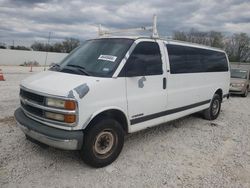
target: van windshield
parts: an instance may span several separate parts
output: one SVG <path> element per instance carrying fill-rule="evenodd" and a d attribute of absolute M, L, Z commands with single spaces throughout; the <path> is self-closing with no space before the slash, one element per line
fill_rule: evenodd
<path fill-rule="evenodd" d="M 58 64 L 56 69 L 50 69 L 55 70 L 61 72 L 65 72 L 75 74 L 79 74 L 91 76 L 102 77 L 111 77 L 115 71 L 119 64 L 134 41 L 134 40 L 130 39 L 118 38 L 107 38 L 103 39 L 99 39 L 89 40 L 69 54 L 60 64 Z"/>
<path fill-rule="evenodd" d="M 231 69 L 231 78 L 248 79 L 247 78 L 247 72 L 249 71 L 245 70 L 235 69 Z"/>

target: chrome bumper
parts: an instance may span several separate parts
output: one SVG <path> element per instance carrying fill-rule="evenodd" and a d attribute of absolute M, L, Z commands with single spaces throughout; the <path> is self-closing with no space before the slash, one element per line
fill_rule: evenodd
<path fill-rule="evenodd" d="M 50 127 L 34 120 L 26 116 L 20 108 L 16 110 L 14 115 L 16 120 L 17 124 L 26 135 L 35 140 L 44 144 L 57 148 L 67 150 L 78 150 L 82 148 L 83 138 L 84 134 L 82 130 L 73 131 L 67 130 L 58 129 L 53 127 Z"/>
<path fill-rule="evenodd" d="M 230 88 L 229 92 L 233 94 L 244 94 L 244 88 L 242 87 L 230 87 Z"/>
<path fill-rule="evenodd" d="M 29 129 L 22 125 L 18 122 L 17 123 L 17 124 L 25 134 L 34 139 L 40 142 L 53 147 L 66 150 L 75 150 L 79 149 L 78 146 L 78 141 L 76 140 L 65 140 L 53 138 L 39 133 Z"/>

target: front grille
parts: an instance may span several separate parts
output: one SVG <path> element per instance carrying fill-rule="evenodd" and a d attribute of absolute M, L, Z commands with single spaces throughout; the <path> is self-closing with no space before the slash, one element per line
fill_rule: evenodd
<path fill-rule="evenodd" d="M 27 100 L 35 104 L 44 105 L 45 97 L 41 95 L 34 93 L 28 91 L 21 88 L 20 91 L 21 103 L 22 108 L 29 113 L 42 118 L 44 117 L 44 110 L 41 109 L 30 105 L 26 102 L 24 101 Z"/>
<path fill-rule="evenodd" d="M 230 92 L 239 93 L 243 92 L 242 91 L 234 90 L 230 90 Z"/>
<path fill-rule="evenodd" d="M 20 89 L 20 95 L 22 98 L 30 100 L 42 105 L 44 104 L 44 101 L 45 97 L 37 94 L 26 91 L 22 89 Z"/>
<path fill-rule="evenodd" d="M 35 107 L 33 107 L 29 105 L 25 104 L 22 102 L 21 101 L 21 105 L 24 109 L 25 110 L 28 112 L 33 114 L 37 116 L 43 117 L 43 110 Z"/>

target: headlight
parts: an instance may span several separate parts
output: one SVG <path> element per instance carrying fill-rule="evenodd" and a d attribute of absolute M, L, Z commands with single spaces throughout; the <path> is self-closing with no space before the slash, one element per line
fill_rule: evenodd
<path fill-rule="evenodd" d="M 76 102 L 72 100 L 66 100 L 54 98 L 48 98 L 50 97 L 46 98 L 46 106 L 51 107 L 51 110 L 53 111 L 45 111 L 44 116 L 49 119 L 58 121 L 68 123 L 75 123 L 76 121 L 76 114 L 71 114 L 65 113 L 65 112 L 66 109 L 66 112 L 72 110 L 76 110 Z M 62 110 L 62 112 L 58 109 L 60 109 L 64 110 L 64 113 Z M 54 108 L 56 109 L 53 109 Z"/>
<path fill-rule="evenodd" d="M 60 108 L 70 110 L 74 110 L 76 109 L 76 105 L 75 101 L 69 100 L 65 100 L 53 98 L 47 98 L 46 101 L 46 105 L 52 107 Z"/>
<path fill-rule="evenodd" d="M 49 119 L 55 120 L 67 123 L 74 123 L 76 121 L 76 117 L 75 115 L 67 114 L 63 115 L 65 114 L 61 114 L 49 112 L 45 112 L 45 117 Z"/>
<path fill-rule="evenodd" d="M 62 121 L 63 123 L 64 119 L 64 115 L 63 114 L 59 114 L 50 112 L 45 112 L 45 117 L 49 119 L 57 120 L 58 121 Z"/>

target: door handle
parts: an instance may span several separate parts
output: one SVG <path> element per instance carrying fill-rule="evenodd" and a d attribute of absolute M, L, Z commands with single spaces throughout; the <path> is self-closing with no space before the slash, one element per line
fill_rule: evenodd
<path fill-rule="evenodd" d="M 165 77 L 163 79 L 163 89 L 166 89 L 166 83 L 167 81 Z"/>

